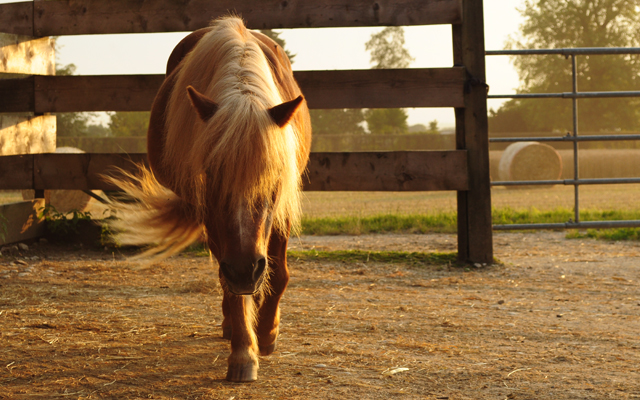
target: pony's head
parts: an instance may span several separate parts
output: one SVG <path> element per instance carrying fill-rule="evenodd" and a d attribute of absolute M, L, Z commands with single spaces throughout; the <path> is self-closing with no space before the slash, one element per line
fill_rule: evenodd
<path fill-rule="evenodd" d="M 237 295 L 253 294 L 260 290 L 268 276 L 268 244 L 274 223 L 277 229 L 289 232 L 292 217 L 296 212 L 297 192 L 299 181 L 296 165 L 290 162 L 295 160 L 296 148 L 286 148 L 295 143 L 279 143 L 278 137 L 285 138 L 289 123 L 303 101 L 303 97 L 299 96 L 292 100 L 260 111 L 258 106 L 252 122 L 246 119 L 237 133 L 246 135 L 263 144 L 253 142 L 245 143 L 251 148 L 235 154 L 235 159 L 227 161 L 226 167 L 220 166 L 215 173 L 235 175 L 237 180 L 233 182 L 214 177 L 207 177 L 205 185 L 208 198 L 204 199 L 206 213 L 204 219 L 210 250 L 219 262 L 220 272 L 227 289 Z M 207 124 L 224 110 L 213 100 L 189 85 L 186 91 L 198 119 Z M 234 152 L 232 146 L 224 153 L 227 157 Z M 289 158 L 289 162 L 282 163 L 282 158 Z M 280 159 L 269 160 L 272 156 Z M 215 171 L 208 170 L 209 175 Z"/>

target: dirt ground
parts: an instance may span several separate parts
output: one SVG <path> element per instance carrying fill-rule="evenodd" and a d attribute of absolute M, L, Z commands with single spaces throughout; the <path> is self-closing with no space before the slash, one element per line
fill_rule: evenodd
<path fill-rule="evenodd" d="M 640 243 L 566 239 L 561 231 L 532 233 L 496 233 L 495 253 L 504 264 L 474 267 L 325 262 L 290 260 L 292 279 L 282 305 L 281 334 L 275 354 L 260 359 L 259 381 L 247 385 L 224 382 L 229 345 L 221 336 L 220 292 L 216 271 L 207 258 L 188 253 L 146 269 L 123 258 L 127 254 L 41 244 L 0 257 L 0 399 L 501 399 L 640 399 Z M 455 235 L 386 235 L 343 237 L 304 237 L 292 240 L 292 249 L 353 249 L 419 251 L 455 251 Z"/>

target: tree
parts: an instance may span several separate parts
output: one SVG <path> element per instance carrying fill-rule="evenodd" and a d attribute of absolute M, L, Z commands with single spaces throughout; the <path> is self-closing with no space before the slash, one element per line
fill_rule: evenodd
<path fill-rule="evenodd" d="M 636 0 L 526 0 L 521 13 L 526 21 L 520 26 L 520 35 L 507 42 L 507 49 L 531 49 L 581 47 L 636 47 L 640 45 L 640 9 Z M 524 100 L 515 99 L 504 103 L 498 110 L 491 110 L 489 121 L 491 131 L 570 131 L 572 126 L 572 110 L 570 101 L 563 99 L 546 99 Z M 627 55 L 613 56 L 596 55 L 592 56 L 578 56 L 578 90 L 585 91 L 640 90 L 640 57 Z M 518 72 L 521 83 L 518 93 L 533 93 L 568 92 L 572 90 L 571 63 L 562 56 L 514 56 L 513 63 Z M 579 125 L 582 130 L 594 131 L 609 130 L 640 130 L 640 99 L 580 99 L 579 104 Z"/>
<path fill-rule="evenodd" d="M 371 56 L 370 61 L 374 69 L 406 68 L 414 61 L 407 49 L 405 49 L 404 29 L 401 27 L 387 27 L 381 31 L 372 35 L 369 41 L 365 43 L 365 49 L 371 52 Z M 372 109 L 364 111 L 364 116 L 371 134 L 405 134 L 409 131 L 407 122 L 408 115 L 405 109 Z"/>
<path fill-rule="evenodd" d="M 369 41 L 365 43 L 365 49 L 371 52 L 371 56 L 370 61 L 374 69 L 406 68 L 415 60 L 411 56 L 408 50 L 404 48 L 405 43 L 404 34 L 404 29 L 401 27 L 387 27 L 381 31 L 372 35 Z"/>
<path fill-rule="evenodd" d="M 428 128 L 423 124 L 415 124 L 408 127 L 408 133 L 412 134 L 416 133 L 421 134 L 427 132 Z"/>
<path fill-rule="evenodd" d="M 429 122 L 429 128 L 423 124 L 416 124 L 408 127 L 408 133 L 413 134 L 426 134 L 439 135 L 440 131 L 437 120 L 432 120 L 434 121 Z"/>
<path fill-rule="evenodd" d="M 437 120 L 434 120 L 429 123 L 429 128 L 428 133 L 431 134 L 439 134 L 440 132 Z"/>
<path fill-rule="evenodd" d="M 362 123 L 365 120 L 361 109 L 330 109 L 326 110 L 310 110 L 312 127 L 314 135 L 336 134 L 364 134 L 365 132 Z"/>
<path fill-rule="evenodd" d="M 367 123 L 368 128 L 371 134 L 381 135 L 390 134 L 408 134 L 407 112 L 403 109 L 368 109 L 364 111 L 364 117 Z"/>
<path fill-rule="evenodd" d="M 150 117 L 150 112 L 116 112 L 111 115 L 109 126 L 111 131 L 111 135 L 117 137 L 125 137 L 146 136 Z"/>

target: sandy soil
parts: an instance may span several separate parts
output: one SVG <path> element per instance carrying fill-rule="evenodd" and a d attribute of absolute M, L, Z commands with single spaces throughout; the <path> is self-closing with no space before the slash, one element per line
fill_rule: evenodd
<path fill-rule="evenodd" d="M 495 250 L 503 265 L 468 267 L 371 263 L 324 263 L 291 259 L 292 279 L 282 305 L 282 324 L 278 350 L 271 356 L 262 358 L 258 381 L 249 385 L 224 382 L 229 345 L 221 337 L 220 289 L 216 281 L 217 271 L 206 258 L 187 253 L 145 270 L 123 259 L 126 254 L 41 244 L 0 258 L 0 399 L 320 399 L 625 399 L 640 398 L 640 244 L 564 239 L 564 233 L 541 232 L 495 234 Z M 292 248 L 428 251 L 455 251 L 456 239 L 451 235 L 379 235 L 348 237 L 306 237 L 292 241 Z"/>

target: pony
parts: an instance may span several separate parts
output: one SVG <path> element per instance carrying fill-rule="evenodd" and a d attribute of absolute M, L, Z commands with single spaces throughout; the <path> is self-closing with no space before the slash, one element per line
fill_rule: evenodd
<path fill-rule="evenodd" d="M 208 27 L 192 32 L 176 46 L 168 60 L 166 76 L 153 102 L 147 138 L 149 170 L 141 165 L 137 174 L 130 173 L 106 178 L 125 192 L 125 198 L 111 200 L 111 206 L 119 218 L 109 224 L 116 242 L 125 245 L 151 245 L 139 256 L 153 262 L 176 253 L 202 237 L 207 241 L 213 265 L 217 261 L 223 296 L 222 336 L 231 341 L 231 351 L 228 361 L 227 380 L 241 382 L 256 380 L 259 366 L 258 355 L 269 355 L 275 350 L 279 329 L 279 303 L 289 280 L 286 251 L 290 233 L 298 227 L 300 215 L 301 177 L 308 161 L 311 141 L 311 127 L 308 106 L 294 77 L 289 59 L 281 47 L 265 35 L 247 29 L 240 17 L 228 16 L 214 20 Z"/>

